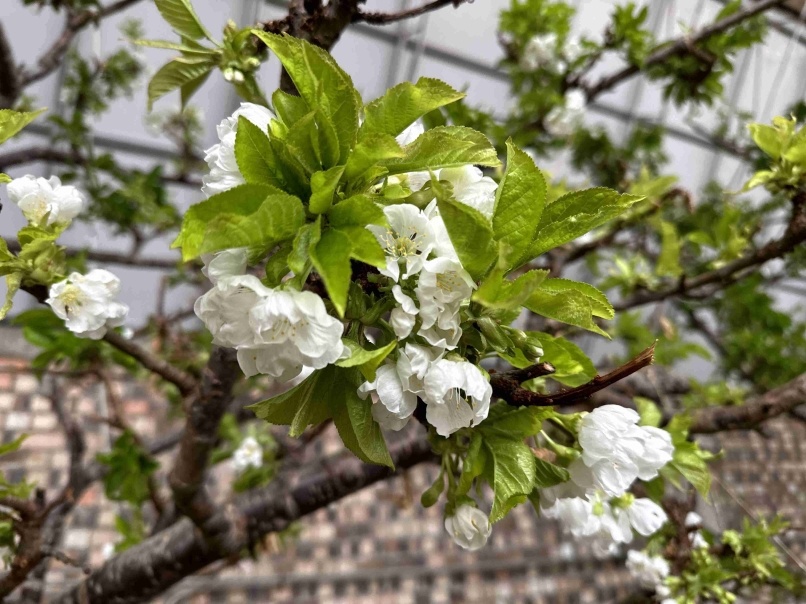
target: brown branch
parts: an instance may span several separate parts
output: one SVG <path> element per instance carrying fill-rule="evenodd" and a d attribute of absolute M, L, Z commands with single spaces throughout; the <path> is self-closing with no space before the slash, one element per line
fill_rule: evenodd
<path fill-rule="evenodd" d="M 197 381 L 195 377 L 173 365 L 164 359 L 155 355 L 134 341 L 124 338 L 120 333 L 109 330 L 103 339 L 114 347 L 138 361 L 141 365 L 176 386 L 182 395 L 190 395 L 197 387 Z"/>
<path fill-rule="evenodd" d="M 26 164 L 38 161 L 44 161 L 65 164 L 70 166 L 87 165 L 91 160 L 77 151 L 73 150 L 68 151 L 45 147 L 27 147 L 0 155 L 0 171 L 7 172 L 9 167 Z M 171 174 L 160 177 L 167 183 L 187 185 L 187 186 L 200 189 L 203 185 L 200 180 L 192 178 L 185 174 Z M 2 100 L 2 92 L 0 92 L 0 103 Z"/>
<path fill-rule="evenodd" d="M 433 458 L 430 446 L 425 438 L 406 440 L 390 447 L 390 454 L 397 468 L 396 472 L 385 467 L 363 464 L 351 454 L 315 463 L 316 473 L 290 489 L 278 484 L 255 490 L 237 499 L 235 505 L 240 516 L 247 519 L 248 523 L 241 539 L 230 544 L 231 549 L 228 553 L 212 548 L 190 521 L 184 520 L 120 554 L 92 573 L 89 577 L 52 600 L 52 604 L 124 604 L 148 601 L 182 579 L 225 557 L 241 557 L 248 547 L 267 534 L 282 530 L 291 523 L 371 485 Z"/>
<path fill-rule="evenodd" d="M 792 214 L 785 233 L 781 238 L 769 242 L 751 254 L 728 263 L 719 268 L 691 278 L 682 277 L 676 284 L 666 288 L 652 291 L 639 291 L 613 305 L 616 310 L 625 310 L 646 304 L 663 300 L 675 296 L 690 296 L 697 290 L 707 285 L 718 284 L 729 284 L 736 280 L 742 271 L 764 264 L 770 260 L 782 257 L 793 251 L 806 240 L 806 191 L 800 191 L 794 197 Z"/>
<path fill-rule="evenodd" d="M 134 254 L 128 254 L 76 248 L 65 248 L 67 258 L 84 257 L 88 260 L 104 264 L 111 264 L 136 268 L 172 270 L 176 269 L 180 262 L 178 258 L 174 261 L 157 258 L 144 258 Z M 6 241 L 9 250 L 14 253 L 20 253 L 21 247 L 18 240 L 8 238 Z"/>
<path fill-rule="evenodd" d="M 14 63 L 14 56 L 3 27 L 0 22 L 0 109 L 7 109 L 13 107 L 20 93 L 19 71 Z"/>
<path fill-rule="evenodd" d="M 353 22 L 364 22 L 375 25 L 384 25 L 420 16 L 432 11 L 451 5 L 456 9 L 468 0 L 433 0 L 433 1 L 415 8 L 394 13 L 386 13 L 366 12 L 358 11 L 353 18 Z"/>
<path fill-rule="evenodd" d="M 178 511 L 186 515 L 206 534 L 213 534 L 226 539 L 237 539 L 241 528 L 236 521 L 223 533 L 218 526 L 210 530 L 209 522 L 221 520 L 218 509 L 203 486 L 210 453 L 217 441 L 219 424 L 232 398 L 232 390 L 240 374 L 234 349 L 214 347 L 210 354 L 210 359 L 204 371 L 199 394 L 191 399 L 186 409 L 187 417 L 186 425 L 169 479 Z"/>
<path fill-rule="evenodd" d="M 67 21 L 61 35 L 38 60 L 38 70 L 31 72 L 23 72 L 20 81 L 20 89 L 24 88 L 37 81 L 44 78 L 57 69 L 68 50 L 76 35 L 87 26 L 136 4 L 139 0 L 119 0 L 114 3 L 97 10 L 88 10 L 68 17 Z"/>
<path fill-rule="evenodd" d="M 798 377 L 785 384 L 762 395 L 752 398 L 740 406 L 713 407 L 701 409 L 694 414 L 689 433 L 707 434 L 732 430 L 742 430 L 751 429 L 768 420 L 788 412 L 800 405 L 806 403 L 806 372 Z"/>
<path fill-rule="evenodd" d="M 499 398 L 512 405 L 521 406 L 567 406 L 576 404 L 588 399 L 594 394 L 624 379 L 652 363 L 654 359 L 654 350 L 654 344 L 625 364 L 602 376 L 597 376 L 589 382 L 578 387 L 552 394 L 542 394 L 530 391 L 520 386 L 520 382 L 509 372 L 491 375 L 490 381 L 493 388 L 493 396 Z"/>
<path fill-rule="evenodd" d="M 691 53 L 696 47 L 695 45 L 736 26 L 746 20 L 772 8 L 784 4 L 785 0 L 763 0 L 701 29 L 693 35 L 684 36 L 674 41 L 664 44 L 649 55 L 641 65 L 629 65 L 614 74 L 602 77 L 596 84 L 584 87 L 589 102 L 593 101 L 596 97 L 651 66 L 664 62 L 678 54 Z"/>

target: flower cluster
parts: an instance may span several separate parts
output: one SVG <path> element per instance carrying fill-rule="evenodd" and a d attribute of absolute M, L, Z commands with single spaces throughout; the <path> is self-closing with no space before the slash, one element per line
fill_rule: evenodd
<path fill-rule="evenodd" d="M 7 189 L 10 200 L 19 206 L 27 220 L 33 224 L 38 225 L 45 221 L 47 225 L 66 225 L 81 212 L 84 206 L 84 199 L 80 192 L 74 186 L 62 185 L 58 177 L 53 176 L 49 179 L 39 178 L 27 175 L 9 182 Z"/>
<path fill-rule="evenodd" d="M 112 273 L 103 269 L 93 269 L 86 276 L 76 272 L 70 274 L 67 278 L 52 285 L 46 303 L 50 305 L 56 315 L 65 321 L 66 327 L 78 336 L 93 339 L 101 339 L 109 328 L 122 325 L 128 313 L 128 306 L 116 300 L 120 287 L 120 280 Z"/>
<path fill-rule="evenodd" d="M 128 306 L 116 300 L 120 290 L 120 280 L 112 273 L 103 269 L 95 269 L 84 275 L 74 272 L 66 278 L 51 285 L 46 303 L 50 305 L 56 315 L 65 321 L 65 326 L 77 336 L 93 339 L 101 339 L 109 328 L 122 325 L 128 313 Z M 34 226 L 64 228 L 83 210 L 85 203 L 83 195 L 75 187 L 61 184 L 60 179 L 54 176 L 48 179 L 27 175 L 11 181 L 7 187 L 9 198 L 19 206 L 27 220 Z"/>
<path fill-rule="evenodd" d="M 570 136 L 582 124 L 587 103 L 587 98 L 585 92 L 579 89 L 575 88 L 566 91 L 562 105 L 554 107 L 546 116 L 544 122 L 544 126 L 547 132 L 555 137 L 562 138 Z"/>
<path fill-rule="evenodd" d="M 630 550 L 627 556 L 626 566 L 630 573 L 639 583 L 644 588 L 655 591 L 656 595 L 662 598 L 666 598 L 670 593 L 669 588 L 664 585 L 664 580 L 669 576 L 670 570 L 669 564 L 664 558 L 657 556 L 651 556 L 642 551 Z M 673 599 L 666 599 L 660 604 L 673 604 L 677 601 Z"/>
<path fill-rule="evenodd" d="M 263 449 L 254 437 L 249 436 L 243 439 L 239 446 L 233 453 L 233 467 L 238 474 L 241 474 L 250 468 L 260 468 L 263 462 Z"/>
<path fill-rule="evenodd" d="M 645 537 L 654 533 L 666 522 L 666 514 L 655 502 L 645 498 L 637 498 L 626 492 L 636 479 L 651 480 L 672 457 L 673 447 L 669 433 L 654 427 L 638 426 L 639 415 L 634 411 L 615 405 L 605 405 L 584 416 L 580 423 L 578 440 L 582 450 L 581 456 L 569 465 L 571 481 L 542 491 L 541 505 L 545 516 L 559 519 L 567 531 L 577 537 L 594 537 L 594 546 L 602 553 L 611 552 L 617 543 L 628 543 L 632 541 L 634 531 Z"/>
<path fill-rule="evenodd" d="M 373 407 L 373 416 L 384 427 L 397 431 L 405 426 L 414 412 L 419 398 L 426 402 L 426 420 L 443 436 L 448 436 L 461 428 L 476 425 L 487 417 L 492 389 L 486 376 L 477 366 L 463 359 L 447 358 L 456 347 L 462 334 L 461 311 L 475 288 L 474 281 L 461 265 L 434 199 L 422 210 L 412 204 L 400 204 L 384 208 L 389 227 L 369 226 L 386 253 L 386 267 L 380 271 L 394 283 L 391 289 L 395 304 L 390 316 L 390 323 L 400 343 L 398 359 L 388 361 L 379 368 L 375 380 L 362 385 L 358 393 L 364 397 L 375 391 L 378 401 Z M 488 217 L 492 215 L 497 183 L 472 166 L 442 169 L 435 177 L 451 183 L 455 200 L 473 207 Z M 399 180 L 415 190 L 422 190 L 428 180 L 423 180 L 423 173 L 406 174 Z M 399 143 L 412 142 L 422 131 L 422 126 L 416 122 L 399 136 Z"/>
<path fill-rule="evenodd" d="M 522 70 L 526 72 L 534 72 L 540 69 L 546 69 L 553 72 L 562 73 L 568 69 L 569 64 L 573 64 L 583 54 L 583 48 L 577 39 L 571 37 L 561 46 L 558 36 L 554 33 L 534 35 L 525 45 L 521 54 L 519 64 Z"/>

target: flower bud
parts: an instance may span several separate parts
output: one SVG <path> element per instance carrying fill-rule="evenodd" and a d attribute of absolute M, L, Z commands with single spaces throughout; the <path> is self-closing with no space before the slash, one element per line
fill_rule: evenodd
<path fill-rule="evenodd" d="M 463 504 L 457 508 L 454 515 L 445 518 L 445 529 L 457 545 L 465 549 L 472 551 L 482 548 L 486 543 L 491 533 L 491 525 L 486 514 L 477 508 L 469 504 Z"/>
<path fill-rule="evenodd" d="M 223 70 L 223 76 L 226 81 L 231 82 L 233 81 L 235 72 L 236 71 L 229 67 Z"/>
<path fill-rule="evenodd" d="M 512 346 L 512 342 L 501 326 L 489 317 L 482 317 L 477 319 L 476 323 L 482 333 L 493 347 L 500 350 L 505 349 Z"/>

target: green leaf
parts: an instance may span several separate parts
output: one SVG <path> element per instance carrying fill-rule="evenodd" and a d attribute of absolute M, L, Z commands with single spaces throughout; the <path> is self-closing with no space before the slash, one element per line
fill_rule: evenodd
<path fill-rule="evenodd" d="M 494 237 L 502 245 L 502 266 L 507 271 L 514 266 L 532 244 L 544 208 L 546 195 L 546 184 L 542 174 L 528 155 L 516 147 L 509 139 L 507 145 L 507 167 L 496 193 L 496 203 L 492 220 Z"/>
<path fill-rule="evenodd" d="M 207 38 L 213 40 L 202 24 L 188 0 L 155 0 L 156 6 L 160 13 L 178 35 L 193 40 L 201 38 Z"/>
<path fill-rule="evenodd" d="M 150 80 L 148 86 L 148 110 L 150 111 L 155 100 L 174 90 L 198 81 L 208 74 L 215 66 L 215 61 L 207 57 L 176 57 L 159 69 Z"/>
<path fill-rule="evenodd" d="M 564 468 L 553 464 L 538 457 L 535 457 L 536 475 L 535 483 L 538 488 L 549 488 L 570 480 L 570 473 Z"/>
<path fill-rule="evenodd" d="M 535 457 L 530 448 L 521 441 L 508 438 L 490 436 L 484 439 L 483 443 L 492 461 L 492 485 L 494 492 L 494 501 L 490 516 L 491 522 L 496 522 L 504 517 L 515 506 L 526 501 L 536 482 L 536 468 Z"/>
<path fill-rule="evenodd" d="M 310 425 L 318 424 L 328 419 L 330 412 L 327 401 L 330 394 L 326 391 L 333 376 L 322 370 L 313 373 L 298 385 L 282 394 L 246 407 L 252 410 L 258 418 L 275 425 L 287 425 L 291 426 L 289 433 L 293 437 L 297 437 Z"/>
<path fill-rule="evenodd" d="M 0 109 L 0 144 L 14 136 L 46 110 L 47 109 L 43 108 L 32 112 L 21 112 L 8 109 Z"/>
<path fill-rule="evenodd" d="M 773 127 L 768 125 L 755 123 L 748 125 L 751 137 L 758 147 L 766 154 L 776 160 L 780 159 L 782 154 L 785 138 L 789 138 L 785 134 Z"/>
<path fill-rule="evenodd" d="M 364 194 L 360 194 L 341 201 L 331 208 L 328 213 L 328 217 L 330 224 L 337 228 L 351 226 L 355 226 L 364 227 L 371 224 L 376 225 L 387 226 L 387 221 L 386 216 L 380 206 L 368 195 Z"/>
<path fill-rule="evenodd" d="M 501 403 L 493 406 L 487 419 L 477 428 L 485 438 L 493 436 L 522 440 L 528 437 L 536 435 L 541 431 L 544 420 L 555 415 L 555 411 L 549 407 L 521 407 L 515 408 Z"/>
<path fill-rule="evenodd" d="M 381 97 L 368 104 L 364 112 L 365 118 L 361 128 L 361 134 L 375 132 L 397 136 L 416 120 L 433 110 L 464 98 L 465 94 L 457 91 L 442 81 L 430 78 L 420 78 L 415 84 L 404 82 L 392 87 Z"/>
<path fill-rule="evenodd" d="M 613 319 L 615 316 L 615 311 L 605 294 L 593 286 L 586 283 L 560 278 L 546 279 L 541 285 L 541 290 L 557 293 L 569 291 L 575 291 L 587 297 L 590 301 L 593 315 L 599 317 L 606 319 Z"/>
<path fill-rule="evenodd" d="M 437 503 L 442 492 L 443 492 L 445 485 L 445 480 L 444 471 L 441 470 L 436 480 L 421 496 L 421 505 L 425 508 L 431 507 Z"/>
<path fill-rule="evenodd" d="M 437 201 L 440 212 L 452 243 L 463 266 L 476 281 L 480 280 L 486 273 L 496 259 L 496 251 L 493 241 L 493 234 L 492 227 L 487 219 L 476 209 L 453 199 L 450 184 L 432 179 L 432 185 Z"/>
<path fill-rule="evenodd" d="M 667 221 L 660 221 L 661 248 L 656 267 L 656 273 L 660 276 L 679 277 L 683 272 L 680 262 L 680 250 L 681 246 L 679 237 L 676 226 L 672 223 Z"/>
<path fill-rule="evenodd" d="M 495 309 L 512 310 L 519 308 L 539 287 L 548 276 L 549 271 L 541 269 L 528 271 L 512 281 L 507 280 L 502 269 L 496 268 L 488 276 L 472 296 L 472 300 L 486 307 Z"/>
<path fill-rule="evenodd" d="M 294 236 L 304 222 L 304 211 L 300 200 L 269 185 L 244 184 L 213 196 L 207 200 L 190 207 L 184 216 L 182 228 L 172 247 L 181 247 L 185 262 L 203 253 L 242 246 L 248 247 L 262 245 Z"/>
<path fill-rule="evenodd" d="M 338 367 L 358 367 L 364 377 L 368 381 L 374 381 L 377 368 L 381 365 L 387 356 L 394 350 L 397 345 L 397 340 L 393 341 L 385 346 L 372 350 L 368 350 L 361 347 L 358 343 L 348 339 L 344 339 L 343 342 L 350 350 L 351 354 L 348 358 L 335 362 Z"/>
<path fill-rule="evenodd" d="M 276 159 L 268 135 L 250 121 L 241 115 L 238 120 L 238 126 L 235 143 L 235 157 L 240 171 L 247 183 L 254 184 L 268 184 L 280 187 L 284 183 L 277 177 L 278 168 Z"/>
<path fill-rule="evenodd" d="M 432 169 L 456 167 L 472 164 L 493 167 L 501 164 L 494 148 L 485 135 L 470 128 L 459 126 L 445 126 L 428 130 L 404 148 L 404 156 L 398 159 L 386 160 L 381 164 L 389 170 L 389 174 L 397 174 Z"/>
<path fill-rule="evenodd" d="M 350 155 L 346 165 L 345 174 L 346 179 L 351 182 L 356 181 L 372 167 L 386 160 L 392 160 L 404 157 L 404 152 L 393 136 L 379 133 L 370 133 L 362 138 L 357 144 Z"/>
<path fill-rule="evenodd" d="M 544 352 L 541 361 L 551 363 L 556 371 L 549 377 L 567 386 L 576 387 L 588 382 L 596 376 L 596 369 L 592 362 L 579 346 L 562 337 L 554 337 L 548 334 L 539 332 L 529 332 L 529 337 L 537 338 Z"/>
<path fill-rule="evenodd" d="M 13 179 L 8 175 L 4 173 L 0 173 L 0 184 L 6 184 L 12 182 Z"/>
<path fill-rule="evenodd" d="M 482 447 L 483 441 L 482 435 L 478 432 L 474 432 L 471 439 L 465 459 L 462 466 L 462 472 L 457 487 L 457 496 L 467 495 L 472 485 L 474 479 L 482 475 L 488 462 L 486 449 Z"/>
<path fill-rule="evenodd" d="M 312 213 L 319 214 L 328 212 L 332 206 L 335 193 L 344 170 L 344 166 L 336 166 L 325 171 L 320 171 L 313 174 L 311 178 L 311 187 L 312 191 L 309 203 L 309 209 Z"/>
<path fill-rule="evenodd" d="M 323 280 L 329 296 L 339 316 L 344 316 L 352 271 L 350 261 L 351 243 L 349 238 L 343 233 L 334 229 L 328 229 L 322 233 L 320 240 L 309 250 L 312 263 Z"/>
<path fill-rule="evenodd" d="M 338 163 L 345 163 L 356 141 L 359 111 L 361 106 L 361 99 L 350 78 L 335 62 L 327 52 L 305 41 L 286 35 L 280 36 L 253 29 L 254 34 L 264 42 L 278 57 L 288 73 L 301 96 L 309 106 L 319 108 L 332 124 L 338 139 Z"/>
<path fill-rule="evenodd" d="M 29 436 L 26 434 L 22 434 L 13 440 L 7 443 L 0 445 L 0 456 L 5 455 L 9 453 L 17 451 L 21 446 L 25 440 Z"/>
<path fill-rule="evenodd" d="M 706 462 L 714 457 L 711 453 L 700 448 L 697 443 L 689 441 L 676 442 L 671 466 L 686 478 L 704 498 L 708 497 L 712 478 Z"/>
<path fill-rule="evenodd" d="M 529 297 L 524 306 L 536 314 L 580 327 L 609 338 L 608 334 L 601 329 L 593 320 L 594 316 L 606 318 L 612 318 L 614 314 L 612 307 L 601 292 L 586 284 L 560 279 L 548 279 Z"/>
<path fill-rule="evenodd" d="M 623 195 L 606 188 L 595 188 L 566 194 L 547 206 L 544 210 L 537 228 L 535 240 L 518 264 L 523 264 L 550 250 L 573 240 L 613 219 L 644 198 L 631 195 Z"/>
<path fill-rule="evenodd" d="M 205 73 L 192 80 L 186 82 L 180 86 L 180 105 L 183 110 L 186 107 L 190 99 L 209 77 L 212 71 L 211 69 Z"/>
<path fill-rule="evenodd" d="M 289 128 L 298 121 L 310 113 L 311 109 L 304 99 L 298 96 L 289 94 L 278 88 L 272 95 L 272 100 L 275 111 L 285 125 Z"/>
<path fill-rule="evenodd" d="M 220 53 L 220 49 L 211 49 L 196 43 L 192 45 L 172 42 L 164 40 L 156 40 L 138 39 L 132 41 L 133 44 L 146 47 L 173 50 L 190 55 L 216 55 Z"/>
<path fill-rule="evenodd" d="M 109 469 L 104 477 L 105 494 L 110 500 L 119 501 L 125 501 L 138 505 L 143 503 L 149 496 L 150 490 L 148 481 L 150 476 L 160 465 L 141 448 L 133 434 L 127 430 L 115 441 L 110 452 L 97 455 L 97 460 Z"/>
<path fill-rule="evenodd" d="M 265 269 L 266 278 L 264 282 L 268 287 L 277 287 L 281 283 L 283 279 L 289 272 L 290 268 L 288 264 L 288 257 L 292 249 L 292 242 L 286 242 L 267 259 Z"/>
<path fill-rule="evenodd" d="M 15 272 L 6 275 L 6 283 L 7 291 L 4 305 L 0 309 L 0 320 L 4 319 L 12 307 L 14 296 L 19 289 L 22 281 L 23 273 L 19 272 Z"/>
<path fill-rule="evenodd" d="M 336 229 L 349 239 L 350 243 L 350 256 L 355 259 L 378 268 L 386 268 L 386 256 L 384 251 L 374 234 L 362 226 L 347 226 Z"/>
<path fill-rule="evenodd" d="M 296 275 L 301 276 L 306 272 L 310 262 L 310 250 L 319 240 L 321 236 L 321 229 L 319 219 L 315 222 L 306 224 L 301 227 L 294 239 L 292 250 L 288 257 L 288 263 L 289 267 Z"/>
<path fill-rule="evenodd" d="M 656 403 L 650 399 L 644 397 L 636 396 L 633 399 L 636 405 L 640 418 L 640 425 L 646 426 L 659 427 L 664 416 Z"/>
<path fill-rule="evenodd" d="M 339 368 L 335 366 L 328 366 L 321 372 L 333 374 L 328 391 L 321 393 L 328 401 L 333 421 L 345 445 L 361 460 L 393 468 L 395 467 L 389 453 L 380 427 L 371 414 L 372 400 L 362 400 L 357 394 L 357 389 L 363 381 L 360 372 L 354 369 Z"/>

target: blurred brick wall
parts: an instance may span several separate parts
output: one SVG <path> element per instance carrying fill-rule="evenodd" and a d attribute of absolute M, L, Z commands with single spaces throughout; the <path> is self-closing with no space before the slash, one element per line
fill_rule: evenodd
<path fill-rule="evenodd" d="M 528 506 L 523 506 L 495 526 L 488 548 L 472 554 L 456 548 L 443 531 L 440 505 L 425 511 L 419 506 L 419 495 L 435 477 L 435 468 L 420 468 L 332 505 L 299 523 L 299 535 L 282 546 L 275 537 L 267 541 L 273 553 L 182 582 L 167 594 L 161 601 L 204 603 L 228 602 L 313 604 L 318 603 L 371 604 L 386 603 L 492 603 L 573 604 L 614 602 L 631 592 L 632 585 L 620 559 L 597 560 L 588 545 L 565 538 L 554 523 L 538 519 Z M 735 526 L 743 515 L 784 514 L 800 529 L 784 536 L 791 555 L 802 558 L 806 552 L 806 426 L 802 422 L 772 422 L 766 438 L 756 433 L 737 433 L 712 439 L 710 446 L 724 448 L 724 456 L 715 466 L 716 481 L 712 504 L 699 510 L 713 527 Z M 3 470 L 10 479 L 26 479 L 55 492 L 64 484 L 67 458 L 63 439 L 37 378 L 28 371 L 26 360 L 0 360 L 0 432 L 4 443 L 25 431 L 30 435 L 21 451 L 2 459 Z M 65 533 L 62 550 L 93 567 L 103 563 L 102 547 L 117 540 L 113 522 L 119 507 L 104 500 L 99 484 L 83 495 Z M 147 438 L 168 432 L 180 424 L 166 415 L 166 404 L 144 386 L 123 381 L 116 384 L 128 421 Z M 89 382 L 65 389 L 66 403 L 87 431 L 88 456 L 108 448 L 113 433 L 99 418 L 107 414 L 104 391 Z M 48 576 L 48 593 L 56 593 L 81 573 L 54 561 Z M 314 446 L 313 456 L 337 451 L 342 447 L 334 430 L 326 432 Z M 214 484 L 226 484 L 231 474 L 226 462 L 213 471 Z"/>

